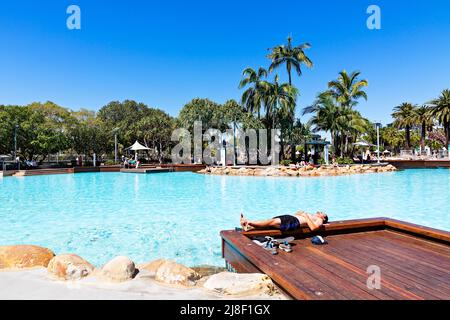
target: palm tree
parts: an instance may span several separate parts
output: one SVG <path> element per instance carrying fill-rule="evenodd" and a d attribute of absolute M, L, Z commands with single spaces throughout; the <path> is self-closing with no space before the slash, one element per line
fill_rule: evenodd
<path fill-rule="evenodd" d="M 287 45 L 280 45 L 270 49 L 271 53 L 267 57 L 272 60 L 272 62 L 269 68 L 269 72 L 272 72 L 279 67 L 284 64 L 286 64 L 286 67 L 289 78 L 289 85 L 292 85 L 292 77 L 291 73 L 293 68 L 297 73 L 300 77 L 302 73 L 301 68 L 302 63 L 310 69 L 313 65 L 312 61 L 307 57 L 304 51 L 305 49 L 309 49 L 312 46 L 308 43 L 301 44 L 295 47 L 292 46 L 292 37 L 288 36 L 287 41 L 288 41 Z"/>
<path fill-rule="evenodd" d="M 333 148 L 334 153 L 336 154 L 338 150 L 338 134 L 341 129 L 341 110 L 332 96 L 328 94 L 319 94 L 313 105 L 307 107 L 302 110 L 302 115 L 310 114 L 314 114 L 309 121 L 310 125 L 314 126 L 313 132 L 323 131 L 326 132 L 330 132 L 331 138 L 331 144 Z"/>
<path fill-rule="evenodd" d="M 243 71 L 243 78 L 240 82 L 239 89 L 249 86 L 244 92 L 241 99 L 242 105 L 245 106 L 247 111 L 252 113 L 256 112 L 258 115 L 258 119 L 260 119 L 260 113 L 263 103 L 264 92 L 266 87 L 265 83 L 262 79 L 267 77 L 268 73 L 264 68 L 260 67 L 257 73 L 253 68 L 248 68 Z"/>
<path fill-rule="evenodd" d="M 421 150 L 424 150 L 425 146 L 425 142 L 427 129 L 432 123 L 430 115 L 430 109 L 428 106 L 424 105 L 416 107 L 414 114 L 415 121 L 414 122 L 421 125 L 421 138 L 420 142 Z"/>
<path fill-rule="evenodd" d="M 395 119 L 394 126 L 400 129 L 404 128 L 406 135 L 406 149 L 411 149 L 411 137 L 410 133 L 412 126 L 416 124 L 416 119 L 415 106 L 410 103 L 402 103 L 402 104 L 394 108 L 394 111 L 391 116 Z"/>
<path fill-rule="evenodd" d="M 286 83 L 280 84 L 278 74 L 275 78 L 273 83 L 267 83 L 267 87 L 265 88 L 264 99 L 266 101 L 266 105 L 267 117 L 272 120 L 272 128 L 274 129 L 276 125 L 276 120 L 290 118 L 293 120 L 295 114 L 296 100 L 299 93 L 298 89 Z"/>
<path fill-rule="evenodd" d="M 363 79 L 364 80 L 358 80 L 360 73 L 359 71 L 354 71 L 349 75 L 345 70 L 340 72 L 337 80 L 330 81 L 328 84 L 329 89 L 327 92 L 336 99 L 337 102 L 343 107 L 353 107 L 361 97 L 367 100 L 367 95 L 363 88 L 368 86 L 368 81 Z"/>
<path fill-rule="evenodd" d="M 446 138 L 446 147 L 450 146 L 450 89 L 444 89 L 441 94 L 440 97 L 430 102 L 433 106 L 430 112 L 432 116 L 436 117 L 437 120 L 443 125 Z"/>

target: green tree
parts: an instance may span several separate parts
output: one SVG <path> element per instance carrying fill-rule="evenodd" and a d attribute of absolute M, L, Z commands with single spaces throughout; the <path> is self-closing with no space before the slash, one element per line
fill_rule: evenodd
<path fill-rule="evenodd" d="M 264 94 L 267 83 L 262 79 L 267 77 L 267 71 L 263 68 L 259 68 L 258 72 L 257 72 L 251 68 L 248 68 L 243 71 L 243 79 L 240 81 L 239 88 L 240 89 L 248 87 L 242 95 L 241 102 L 243 106 L 245 106 L 246 111 L 257 114 L 259 119 L 261 118 L 260 115 L 261 110 L 264 106 Z"/>
<path fill-rule="evenodd" d="M 177 119 L 177 126 L 184 128 L 193 133 L 194 123 L 196 121 L 201 121 L 204 130 L 211 128 L 219 128 L 219 119 L 217 116 L 221 109 L 221 105 L 210 100 L 206 99 L 195 98 L 184 106 L 181 110 Z"/>
<path fill-rule="evenodd" d="M 427 106 L 419 106 L 415 108 L 414 115 L 414 122 L 415 124 L 419 124 L 421 127 L 421 137 L 420 141 L 421 149 L 424 150 L 426 137 L 427 130 L 433 123 L 432 124 L 432 119 L 430 113 L 430 108 Z"/>
<path fill-rule="evenodd" d="M 112 132 L 113 129 L 118 128 L 120 133 L 120 140 L 124 145 L 129 146 L 133 144 L 137 138 L 135 130 L 133 128 L 138 121 L 143 118 L 148 110 L 148 105 L 131 100 L 126 100 L 122 102 L 114 101 L 101 108 L 96 116 L 102 121 L 107 131 Z"/>
<path fill-rule="evenodd" d="M 341 129 L 341 110 L 332 96 L 328 94 L 319 94 L 313 104 L 303 109 L 303 115 L 312 114 L 309 124 L 313 127 L 313 132 L 318 132 L 320 131 L 329 132 L 331 136 L 331 144 L 333 148 L 334 153 L 337 153 L 339 149 L 338 142 L 339 142 L 338 135 Z"/>
<path fill-rule="evenodd" d="M 445 135 L 446 139 L 446 147 L 450 146 L 450 89 L 444 89 L 438 98 L 430 102 L 433 104 L 430 112 L 432 116 L 433 116 L 441 123 L 444 128 Z"/>
<path fill-rule="evenodd" d="M 328 92 L 331 96 L 335 98 L 338 103 L 343 107 L 348 107 L 350 108 L 355 106 L 360 98 L 367 100 L 367 95 L 363 88 L 368 86 L 368 81 L 363 79 L 364 80 L 359 80 L 360 72 L 356 70 L 349 75 L 345 70 L 339 73 L 337 80 L 330 81 L 328 84 L 329 89 Z"/>
<path fill-rule="evenodd" d="M 150 108 L 150 109 L 146 111 L 146 115 L 136 123 L 134 129 L 136 130 L 136 134 L 138 138 L 143 140 L 145 145 L 157 151 L 158 161 L 162 164 L 164 156 L 164 152 L 170 147 L 171 139 L 171 135 L 174 128 L 174 119 L 162 110 Z"/>
<path fill-rule="evenodd" d="M 86 110 L 82 110 L 73 114 L 77 121 L 72 126 L 70 130 L 69 135 L 71 142 L 71 147 L 79 154 L 92 157 L 94 153 L 98 156 L 112 152 L 113 148 L 113 144 L 110 130 L 105 125 L 99 118 L 95 117 L 95 113 Z"/>
<path fill-rule="evenodd" d="M 292 42 L 292 37 L 288 36 L 286 45 L 279 45 L 271 49 L 271 51 L 268 57 L 272 62 L 269 68 L 269 72 L 272 72 L 276 69 L 282 65 L 286 65 L 286 69 L 288 74 L 289 80 L 289 85 L 292 85 L 292 76 L 291 74 L 293 70 L 300 76 L 302 75 L 301 65 L 304 65 L 309 68 L 312 68 L 313 62 L 307 57 L 305 53 L 305 49 L 308 49 L 312 46 L 308 43 L 300 44 L 300 45 L 293 47 Z"/>
<path fill-rule="evenodd" d="M 411 129 L 416 123 L 416 110 L 414 105 L 410 103 L 402 103 L 402 104 L 394 108 L 394 111 L 391 116 L 395 119 L 394 126 L 400 129 L 405 129 L 405 133 L 406 149 L 411 149 Z"/>

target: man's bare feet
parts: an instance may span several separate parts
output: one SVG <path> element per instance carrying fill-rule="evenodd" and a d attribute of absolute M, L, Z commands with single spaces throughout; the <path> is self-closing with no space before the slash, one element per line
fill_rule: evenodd
<path fill-rule="evenodd" d="M 249 221 L 245 218 L 243 214 L 241 213 L 240 219 L 240 223 L 243 230 L 245 231 L 249 231 L 253 229 L 255 229 L 249 225 Z"/>

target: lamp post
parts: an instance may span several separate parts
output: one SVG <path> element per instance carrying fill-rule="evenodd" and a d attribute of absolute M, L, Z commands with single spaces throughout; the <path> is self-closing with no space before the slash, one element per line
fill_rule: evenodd
<path fill-rule="evenodd" d="M 115 158 L 115 162 L 113 163 L 117 164 L 118 160 L 118 148 L 117 137 L 117 133 L 119 130 L 119 128 L 117 127 L 113 129 L 114 137 L 114 144 L 115 150 L 114 149 Z"/>
<path fill-rule="evenodd" d="M 380 164 L 380 139 L 379 130 L 381 126 L 381 123 L 376 123 L 377 135 L 377 163 Z"/>
<path fill-rule="evenodd" d="M 222 164 L 225 168 L 226 164 L 227 166 L 226 161 L 226 142 L 225 137 L 222 142 L 223 150 L 224 150 L 223 155 Z"/>
<path fill-rule="evenodd" d="M 237 164 L 236 143 L 236 118 L 233 123 L 234 127 L 233 128 L 233 156 L 234 162 L 233 160 L 233 165 L 236 166 Z"/>
<path fill-rule="evenodd" d="M 14 127 L 14 161 L 17 161 L 17 134 L 17 130 L 19 127 L 19 126 L 17 123 Z"/>

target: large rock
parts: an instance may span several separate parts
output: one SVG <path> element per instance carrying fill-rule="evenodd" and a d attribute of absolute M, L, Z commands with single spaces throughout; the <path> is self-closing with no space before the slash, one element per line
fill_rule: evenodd
<path fill-rule="evenodd" d="M 100 273 L 101 277 L 107 280 L 114 282 L 120 282 L 127 281 L 133 279 L 137 272 L 134 262 L 127 257 L 122 256 L 118 256 L 110 261 L 102 267 Z"/>
<path fill-rule="evenodd" d="M 49 262 L 47 269 L 51 276 L 55 277 L 59 279 L 68 280 L 78 280 L 87 276 L 94 271 L 95 267 L 87 261 L 83 259 L 77 255 L 73 254 L 65 254 L 56 256 Z"/>
<path fill-rule="evenodd" d="M 12 246 L 0 246 L 0 269 L 18 269 L 38 267 L 47 267 L 50 261 L 55 255 L 52 251 L 46 248 L 41 247 L 32 245 L 16 245 Z"/>
<path fill-rule="evenodd" d="M 156 273 L 160 266 L 167 262 L 169 260 L 163 259 L 159 259 L 148 263 L 140 264 L 139 263 L 138 268 L 140 271 L 143 270 L 147 271 L 148 275 L 152 277 L 156 277 Z"/>
<path fill-rule="evenodd" d="M 245 296 L 266 294 L 264 295 L 271 295 L 279 293 L 276 287 L 268 276 L 264 274 L 240 274 L 228 272 L 223 272 L 210 276 L 205 282 L 203 286 L 207 289 L 221 294 L 228 295 Z"/>
<path fill-rule="evenodd" d="M 155 280 L 168 284 L 186 286 L 193 286 L 197 283 L 195 282 L 200 279 L 200 275 L 192 269 L 177 263 L 169 260 L 164 263 L 160 265 L 156 272 Z"/>
<path fill-rule="evenodd" d="M 191 268 L 201 277 L 208 277 L 215 274 L 226 271 L 226 268 L 222 267 L 213 266 L 207 265 L 201 265 L 199 266 Z"/>

